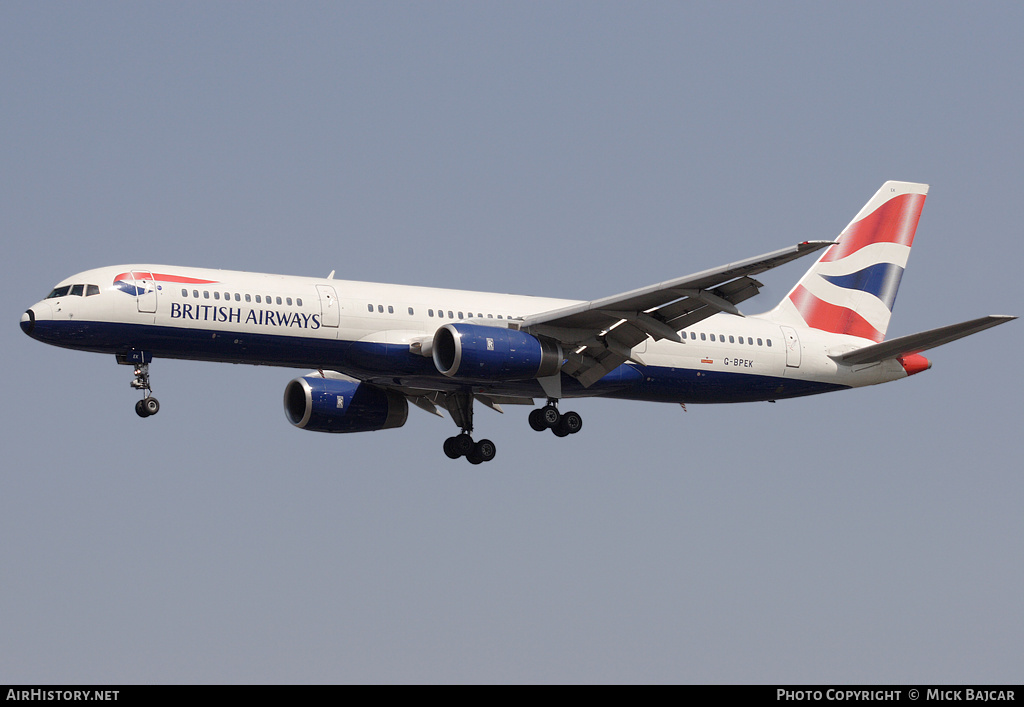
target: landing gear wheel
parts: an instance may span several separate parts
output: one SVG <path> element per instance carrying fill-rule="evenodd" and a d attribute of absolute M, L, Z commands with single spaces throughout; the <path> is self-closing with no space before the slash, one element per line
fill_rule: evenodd
<path fill-rule="evenodd" d="M 472 464 L 476 465 L 492 460 L 496 454 L 496 448 L 493 442 L 485 439 L 475 443 L 472 437 L 473 427 L 473 396 L 469 391 L 445 394 L 445 404 L 457 426 L 461 428 L 461 433 L 445 440 L 443 446 L 444 454 L 453 460 L 463 456 Z"/>
<path fill-rule="evenodd" d="M 562 415 L 561 420 L 558 426 L 557 430 L 565 430 L 566 434 L 574 434 L 580 431 L 583 423 L 582 418 L 579 414 L 573 411 L 571 411 Z"/>
<path fill-rule="evenodd" d="M 455 448 L 455 437 L 450 437 L 445 440 L 443 447 L 445 455 L 451 459 L 458 459 L 461 455 Z"/>
<path fill-rule="evenodd" d="M 146 409 L 145 404 L 145 400 L 139 400 L 135 405 L 135 410 L 138 416 L 142 418 L 148 417 L 150 413 Z"/>
<path fill-rule="evenodd" d="M 548 428 L 555 428 L 558 424 L 561 418 L 561 416 L 557 409 L 554 405 L 547 405 L 540 409 L 542 419 Z"/>
<path fill-rule="evenodd" d="M 148 417 L 159 413 L 160 405 L 157 399 L 153 397 L 149 397 L 141 401 Z"/>
<path fill-rule="evenodd" d="M 473 452 L 474 448 L 474 443 L 470 434 L 464 432 L 455 437 L 452 447 L 460 456 L 467 456 Z"/>
<path fill-rule="evenodd" d="M 493 460 L 496 455 L 496 447 L 491 440 L 484 439 L 476 443 L 472 451 L 467 455 L 467 459 L 470 463 L 475 465 Z"/>
<path fill-rule="evenodd" d="M 496 455 L 496 446 L 491 440 L 483 439 L 476 443 L 474 449 L 473 456 L 480 459 L 483 462 L 488 462 L 494 459 Z"/>
<path fill-rule="evenodd" d="M 541 432 L 549 428 L 544 418 L 544 413 L 542 409 L 538 408 L 531 411 L 529 415 L 529 424 L 532 429 L 536 431 Z"/>

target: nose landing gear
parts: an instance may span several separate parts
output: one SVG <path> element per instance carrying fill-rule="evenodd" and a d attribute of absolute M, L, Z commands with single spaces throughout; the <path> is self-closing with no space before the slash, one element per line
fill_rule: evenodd
<path fill-rule="evenodd" d="M 150 384 L 149 367 L 149 363 L 138 363 L 134 369 L 135 379 L 129 383 L 131 387 L 140 390 L 144 391 L 144 398 L 138 401 L 135 406 L 135 410 L 139 417 L 145 418 L 154 415 L 159 412 L 160 406 L 159 402 L 156 398 L 152 396 L 152 389 Z"/>

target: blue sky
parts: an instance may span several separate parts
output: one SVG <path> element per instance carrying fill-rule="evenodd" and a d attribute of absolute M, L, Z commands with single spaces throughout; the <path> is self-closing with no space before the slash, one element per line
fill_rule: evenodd
<path fill-rule="evenodd" d="M 1024 8 L 1018 3 L 435 3 L 7 3 L 0 10 L 0 228 L 5 246 L 2 441 L 7 458 L 0 485 L 0 683 L 227 682 L 1019 682 L 1024 638 L 1019 322 L 932 351 L 933 370 L 891 385 L 770 404 L 676 407 L 604 400 L 574 402 L 586 426 L 564 441 L 529 430 L 525 409 L 477 412 L 478 431 L 498 443 L 498 459 L 482 468 L 448 461 L 440 447 L 455 426 L 414 409 L 402 430 L 330 437 L 296 430 L 282 416 L 281 394 L 295 371 L 158 360 L 151 371 L 162 413 L 144 422 L 135 416 L 130 370 L 103 356 L 47 348 L 19 332 L 19 315 L 65 276 L 93 267 L 138 261 L 248 270 L 591 299 L 839 232 L 885 179 L 932 184 L 889 331 L 891 337 L 992 313 L 1022 314 L 1020 297 Z M 803 261 L 766 275 L 764 294 L 742 306 L 748 314 L 772 307 L 804 270 Z"/>

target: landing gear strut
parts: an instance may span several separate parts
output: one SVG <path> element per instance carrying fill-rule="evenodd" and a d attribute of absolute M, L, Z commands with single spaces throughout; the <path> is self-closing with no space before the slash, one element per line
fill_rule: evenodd
<path fill-rule="evenodd" d="M 544 407 L 533 410 L 529 415 L 529 423 L 532 429 L 539 432 L 549 429 L 558 437 L 563 437 L 580 432 L 583 423 L 582 418 L 578 413 L 572 411 L 562 414 L 557 410 L 557 400 L 550 398 Z"/>
<path fill-rule="evenodd" d="M 485 439 L 475 442 L 472 437 L 473 425 L 473 396 L 469 393 L 454 393 L 446 396 L 445 403 L 453 419 L 461 429 L 461 434 L 446 439 L 443 446 L 444 452 L 450 459 L 457 459 L 464 456 L 470 463 L 475 465 L 493 460 L 496 455 L 496 446 L 491 440 Z"/>
<path fill-rule="evenodd" d="M 130 383 L 130 387 L 144 391 L 144 398 L 138 401 L 135 406 L 135 410 L 138 415 L 143 418 L 151 416 L 159 412 L 160 406 L 159 402 L 156 398 L 152 396 L 152 389 L 150 384 L 149 367 L 149 363 L 138 363 L 134 369 L 135 379 Z"/>

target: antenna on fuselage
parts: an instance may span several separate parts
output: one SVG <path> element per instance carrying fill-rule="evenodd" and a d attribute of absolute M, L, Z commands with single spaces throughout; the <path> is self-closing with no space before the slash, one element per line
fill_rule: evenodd
<path fill-rule="evenodd" d="M 334 279 L 335 270 L 332 270 L 328 276 L 327 275 L 327 279 Z"/>

